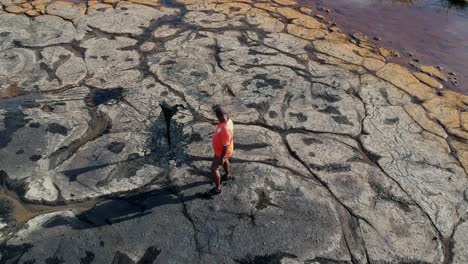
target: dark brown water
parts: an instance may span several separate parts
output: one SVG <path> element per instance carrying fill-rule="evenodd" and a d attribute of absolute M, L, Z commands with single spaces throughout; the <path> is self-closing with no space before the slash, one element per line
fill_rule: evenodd
<path fill-rule="evenodd" d="M 337 23 L 342 30 L 348 33 L 360 31 L 369 37 L 369 42 L 381 46 L 393 48 L 399 51 L 402 56 L 396 61 L 405 64 L 414 59 L 419 59 L 421 63 L 431 65 L 444 67 L 442 71 L 447 77 L 458 78 L 459 85 L 455 85 L 450 82 L 443 83 L 444 87 L 468 94 L 468 4 L 456 5 L 447 0 L 319 0 L 302 0 L 301 3 L 316 8 L 328 8 L 331 12 L 320 12 L 331 22 Z M 456 76 L 451 76 L 448 72 L 454 72 Z M 412 52 L 413 58 L 407 54 Z M 378 41 L 372 38 L 379 37 Z"/>

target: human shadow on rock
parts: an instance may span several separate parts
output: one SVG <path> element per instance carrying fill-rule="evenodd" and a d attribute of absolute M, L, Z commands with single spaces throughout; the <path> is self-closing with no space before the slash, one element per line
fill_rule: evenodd
<path fill-rule="evenodd" d="M 129 196 L 115 198 L 98 203 L 95 207 L 79 214 L 74 217 L 57 215 L 53 217 L 41 226 L 45 228 L 51 228 L 59 226 L 69 226 L 74 229 L 87 229 L 116 224 L 135 219 L 151 214 L 158 214 L 156 208 L 163 206 L 181 204 L 197 199 L 211 199 L 211 197 L 204 192 L 199 192 L 185 197 L 182 192 L 189 189 L 212 183 L 208 180 L 203 180 L 179 186 L 171 186 L 161 190 L 144 192 Z"/>

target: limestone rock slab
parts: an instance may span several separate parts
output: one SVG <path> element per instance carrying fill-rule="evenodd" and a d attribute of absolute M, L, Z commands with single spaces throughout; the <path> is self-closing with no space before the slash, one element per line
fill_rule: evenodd
<path fill-rule="evenodd" d="M 455 264 L 459 264 L 464 263 L 468 259 L 468 255 L 466 250 L 465 250 L 468 245 L 468 222 L 462 222 L 458 227 L 455 232 L 453 237 L 454 245 L 452 250 L 453 254 L 453 263 Z"/>
<path fill-rule="evenodd" d="M 357 142 L 349 138 L 326 134 L 318 135 L 310 133 L 306 134 L 287 134 L 287 140 L 292 150 L 310 169 L 340 202 L 359 219 L 359 229 L 365 242 L 369 261 L 374 262 L 388 262 L 394 259 L 408 259 L 431 263 L 440 263 L 442 256 L 441 241 L 437 239 L 437 232 L 433 227 L 430 221 L 420 209 L 391 178 L 387 177 L 377 166 L 372 164 L 360 150 Z"/>
<path fill-rule="evenodd" d="M 91 10 L 88 15 L 77 18 L 74 22 L 80 34 L 84 34 L 92 28 L 96 28 L 102 31 L 110 33 L 127 33 L 135 35 L 138 35 L 142 33 L 144 28 L 150 25 L 151 20 L 159 18 L 165 15 L 176 14 L 176 10 L 172 9 L 157 9 L 145 6 L 133 4 L 127 4 L 123 5 L 120 5 L 115 9 L 109 6 L 111 8 L 100 7 L 96 7 Z"/>
<path fill-rule="evenodd" d="M 434 134 L 425 132 L 408 114 L 401 106 L 380 106 L 375 107 L 367 105 L 368 111 L 373 113 L 364 119 L 363 127 L 365 134 L 360 137 L 366 150 L 379 157 L 378 163 L 390 177 L 396 180 L 421 207 L 429 214 L 441 233 L 445 235 L 449 234 L 460 215 L 466 210 L 467 204 L 463 197 L 463 191 L 468 186 L 466 175 L 463 169 L 451 154 L 447 142 Z M 447 185 L 447 182 L 455 183 Z"/>
<path fill-rule="evenodd" d="M 122 37 L 118 37 L 114 39 L 91 39 L 86 41 L 81 44 L 82 48 L 86 48 L 85 57 L 86 68 L 92 76 L 91 78 L 87 79 L 86 83 L 94 87 L 103 88 L 127 87 L 140 80 L 142 76 L 141 72 L 136 69 L 140 63 L 140 55 L 134 50 L 124 50 L 122 49 L 136 44 L 136 40 Z M 106 47 L 106 49 L 102 49 L 102 45 Z"/>

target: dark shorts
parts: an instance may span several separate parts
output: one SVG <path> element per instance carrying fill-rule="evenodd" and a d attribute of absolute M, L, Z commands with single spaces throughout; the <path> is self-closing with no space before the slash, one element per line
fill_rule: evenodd
<path fill-rule="evenodd" d="M 227 162 L 229 157 L 225 157 L 221 162 L 220 158 L 215 155 L 214 155 L 211 167 L 213 169 L 219 169 L 219 167 L 223 165 L 226 161 Z"/>

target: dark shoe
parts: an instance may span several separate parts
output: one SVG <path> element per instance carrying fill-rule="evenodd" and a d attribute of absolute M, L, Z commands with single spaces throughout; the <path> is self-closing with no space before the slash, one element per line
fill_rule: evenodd
<path fill-rule="evenodd" d="M 233 174 L 229 175 L 231 176 L 223 175 L 222 180 L 223 182 L 228 181 L 233 181 L 234 179 L 235 178 L 231 175 Z"/>
<path fill-rule="evenodd" d="M 213 188 L 207 192 L 208 194 L 212 195 L 216 195 L 221 194 L 222 190 L 219 190 L 215 187 Z"/>

